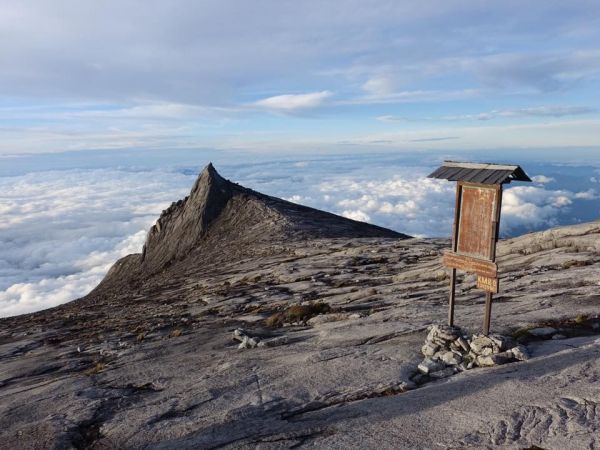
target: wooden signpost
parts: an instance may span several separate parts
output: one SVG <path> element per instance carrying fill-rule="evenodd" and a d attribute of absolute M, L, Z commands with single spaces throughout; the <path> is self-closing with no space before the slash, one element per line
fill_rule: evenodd
<path fill-rule="evenodd" d="M 513 181 L 532 181 L 519 166 L 491 164 L 465 163 L 447 161 L 428 177 L 457 181 L 455 211 L 452 235 L 452 249 L 444 254 L 443 264 L 451 269 L 448 322 L 451 327 L 454 323 L 456 269 L 477 274 L 477 288 L 486 291 L 486 301 L 483 331 L 487 336 L 490 328 L 493 294 L 499 292 L 498 268 L 496 262 L 496 246 L 498 238 L 502 197 L 502 186 Z"/>

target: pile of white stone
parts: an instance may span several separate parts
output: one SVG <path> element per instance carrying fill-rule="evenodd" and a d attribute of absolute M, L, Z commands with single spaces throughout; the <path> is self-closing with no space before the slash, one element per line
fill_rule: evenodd
<path fill-rule="evenodd" d="M 233 335 L 233 340 L 239 341 L 238 349 L 247 349 L 259 347 L 273 347 L 286 344 L 289 342 L 287 336 L 282 336 L 276 337 L 269 339 L 261 339 L 256 336 L 251 336 L 244 330 L 239 328 L 234 330 Z"/>
<path fill-rule="evenodd" d="M 516 344 L 511 337 L 495 334 L 486 335 L 476 334 L 469 338 L 460 328 L 443 325 L 433 325 L 428 328 L 428 333 L 425 343 L 422 348 L 422 352 L 425 358 L 418 366 L 419 373 L 415 381 L 425 381 L 429 378 L 444 378 L 459 372 L 477 367 L 500 365 L 508 362 L 525 360 L 529 357 L 525 346 Z"/>

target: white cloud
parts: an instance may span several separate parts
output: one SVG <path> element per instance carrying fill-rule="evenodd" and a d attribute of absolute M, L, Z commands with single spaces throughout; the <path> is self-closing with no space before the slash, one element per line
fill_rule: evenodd
<path fill-rule="evenodd" d="M 341 213 L 341 215 L 345 217 L 353 220 L 365 222 L 369 222 L 371 219 L 369 215 L 360 210 L 346 210 Z"/>
<path fill-rule="evenodd" d="M 527 228 L 531 228 L 543 226 L 553 226 L 558 224 L 558 216 L 563 209 L 571 205 L 575 196 L 572 192 L 563 190 L 548 190 L 540 187 L 528 186 L 516 186 L 506 190 L 503 195 L 502 214 L 506 224 L 507 229 L 515 228 L 519 226 L 523 226 Z"/>
<path fill-rule="evenodd" d="M 537 107 L 532 107 L 516 109 L 496 110 L 475 114 L 471 114 L 451 116 L 445 116 L 442 120 L 477 120 L 484 121 L 502 118 L 538 117 L 547 117 L 556 118 L 570 116 L 584 115 L 593 113 L 597 111 L 595 108 L 580 106 L 539 106 Z"/>
<path fill-rule="evenodd" d="M 599 196 L 598 192 L 594 189 L 590 189 L 588 190 L 576 193 L 575 196 L 576 199 L 590 200 L 594 200 L 599 198 Z"/>
<path fill-rule="evenodd" d="M 386 76 L 376 76 L 371 78 L 370 78 L 362 85 L 362 89 L 368 94 L 375 97 L 381 97 L 388 96 L 394 93 L 395 89 L 395 83 L 392 77 Z"/>
<path fill-rule="evenodd" d="M 376 120 L 383 122 L 388 122 L 392 123 L 397 122 L 407 121 L 407 119 L 403 117 L 401 117 L 390 115 L 381 115 L 383 116 L 378 116 L 377 115 Z"/>
<path fill-rule="evenodd" d="M 147 172 L 96 169 L 90 170 L 39 172 L 21 176 L 0 178 L 0 317 L 30 312 L 59 304 L 83 296 L 98 284 L 108 269 L 118 258 L 141 250 L 147 230 L 166 206 L 186 193 L 194 177 L 161 171 Z"/>
<path fill-rule="evenodd" d="M 324 91 L 301 94 L 289 94 L 273 96 L 268 98 L 257 101 L 255 105 L 263 108 L 285 112 L 290 112 L 298 110 L 303 110 L 317 107 L 322 105 L 326 99 L 332 96 L 332 92 L 326 90 Z"/>
<path fill-rule="evenodd" d="M 543 175 L 538 175 L 531 177 L 532 181 L 536 183 L 545 184 L 552 182 L 556 181 L 555 180 L 554 178 Z"/>

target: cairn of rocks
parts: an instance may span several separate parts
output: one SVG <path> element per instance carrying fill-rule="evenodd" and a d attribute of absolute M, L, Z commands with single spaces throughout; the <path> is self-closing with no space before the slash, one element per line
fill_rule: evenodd
<path fill-rule="evenodd" d="M 515 361 L 523 361 L 529 358 L 526 347 L 522 345 L 517 345 L 511 337 L 495 334 L 487 335 L 476 334 L 469 337 L 460 327 L 452 327 L 445 325 L 433 325 L 428 328 L 428 334 L 421 350 L 425 358 L 418 366 L 419 373 L 412 380 L 418 383 L 434 379 L 444 378 L 459 372 L 478 367 L 493 366 Z"/>
<path fill-rule="evenodd" d="M 281 336 L 269 339 L 261 339 L 256 336 L 250 336 L 245 330 L 238 328 L 233 331 L 233 340 L 239 341 L 238 349 L 247 349 L 259 347 L 273 347 L 286 344 L 288 343 L 288 336 Z"/>

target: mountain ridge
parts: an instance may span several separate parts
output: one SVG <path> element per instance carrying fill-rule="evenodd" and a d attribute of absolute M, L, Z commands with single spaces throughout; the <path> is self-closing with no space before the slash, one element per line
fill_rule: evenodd
<path fill-rule="evenodd" d="M 267 240 L 273 242 L 293 239 L 359 237 L 385 237 L 407 239 L 408 235 L 371 224 L 350 219 L 331 213 L 291 202 L 255 191 L 223 178 L 210 162 L 200 173 L 193 186 L 189 195 L 166 208 L 149 230 L 139 261 L 141 271 L 147 274 L 155 273 L 176 261 L 184 259 L 191 253 L 201 251 L 212 254 L 214 250 L 210 245 L 233 246 Z"/>

